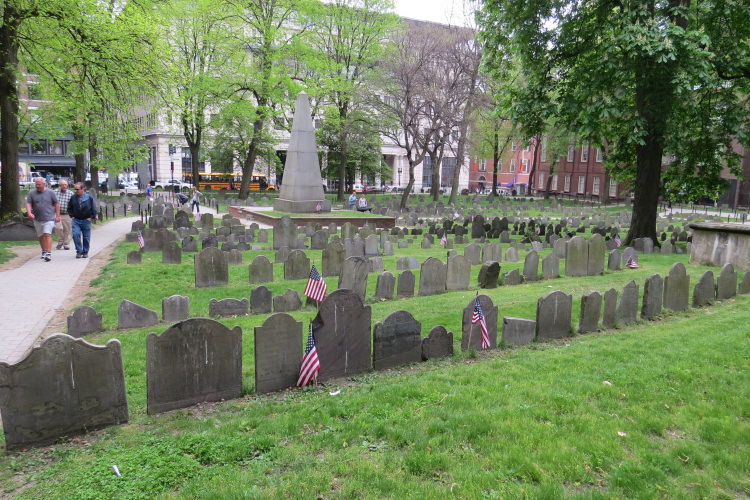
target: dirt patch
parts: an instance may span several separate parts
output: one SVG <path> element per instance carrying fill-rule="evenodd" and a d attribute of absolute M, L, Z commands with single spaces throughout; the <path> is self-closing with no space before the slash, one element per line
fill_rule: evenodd
<path fill-rule="evenodd" d="M 21 266 L 32 258 L 39 258 L 41 251 L 39 245 L 20 245 L 18 246 L 8 247 L 7 250 L 15 254 L 15 257 L 1 264 L 0 265 L 0 271 L 7 271 Z"/>

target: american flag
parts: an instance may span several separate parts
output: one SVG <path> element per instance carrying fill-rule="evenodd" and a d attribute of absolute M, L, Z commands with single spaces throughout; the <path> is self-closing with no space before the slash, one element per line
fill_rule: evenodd
<path fill-rule="evenodd" d="M 636 269 L 639 268 L 638 262 L 636 257 L 630 256 L 627 261 L 626 266 L 627 267 L 632 269 Z"/>
<path fill-rule="evenodd" d="M 480 324 L 480 328 L 482 332 L 481 345 L 481 349 L 488 349 L 490 346 L 490 342 L 485 318 L 478 297 L 475 300 L 475 306 L 472 318 L 472 326 L 478 322 Z"/>
<path fill-rule="evenodd" d="M 614 240 L 618 248 L 619 247 L 622 245 L 622 242 L 619 236 L 619 235 L 616 234 L 614 237 Z"/>
<path fill-rule="evenodd" d="M 440 243 L 443 247 L 447 247 L 448 242 L 447 238 L 446 233 L 444 233 L 440 241 Z"/>
<path fill-rule="evenodd" d="M 314 377 L 316 376 L 320 369 L 320 365 L 312 329 L 312 325 L 310 325 L 307 343 L 301 366 L 300 373 L 297 383 L 298 388 L 310 384 Z"/>
<path fill-rule="evenodd" d="M 138 244 L 140 249 L 144 248 L 145 244 L 145 242 L 142 234 L 141 231 L 138 231 L 137 240 L 138 238 Z"/>
<path fill-rule="evenodd" d="M 304 295 L 319 302 L 325 299 L 327 289 L 327 285 L 314 265 L 313 264 L 306 287 L 304 291 Z"/>

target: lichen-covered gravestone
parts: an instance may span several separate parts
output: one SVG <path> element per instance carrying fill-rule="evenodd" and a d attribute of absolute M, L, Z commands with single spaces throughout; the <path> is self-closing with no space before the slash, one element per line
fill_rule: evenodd
<path fill-rule="evenodd" d="M 452 332 L 448 332 L 442 325 L 437 325 L 431 329 L 429 335 L 422 339 L 422 359 L 426 361 L 433 358 L 448 357 L 453 355 L 453 336 Z"/>
<path fill-rule="evenodd" d="M 156 312 L 138 304 L 132 302 L 124 298 L 118 307 L 118 329 L 125 329 L 151 326 L 158 323 L 158 316 Z"/>
<path fill-rule="evenodd" d="M 572 296 L 559 291 L 554 291 L 538 299 L 536 319 L 536 336 L 537 340 L 557 339 L 566 337 L 570 335 L 572 310 Z"/>
<path fill-rule="evenodd" d="M 617 308 L 615 318 L 619 324 L 626 325 L 637 322 L 637 317 L 639 293 L 639 287 L 632 279 L 623 289 Z"/>
<path fill-rule="evenodd" d="M 79 306 L 67 319 L 67 334 L 75 338 L 90 334 L 99 332 L 103 330 L 102 319 L 102 314 L 97 312 L 92 308 L 88 306 Z"/>
<path fill-rule="evenodd" d="M 285 313 L 275 313 L 267 318 L 262 325 L 254 327 L 255 361 L 255 384 L 257 393 L 264 393 L 276 391 L 295 386 L 300 371 L 302 358 L 302 322 Z"/>
<path fill-rule="evenodd" d="M 644 319 L 652 319 L 658 317 L 662 311 L 662 301 L 664 289 L 662 277 L 658 274 L 654 274 L 647 278 L 644 285 L 644 292 L 641 311 L 641 317 Z"/>
<path fill-rule="evenodd" d="M 168 322 L 186 320 L 189 316 L 189 296 L 173 295 L 172 296 L 163 298 L 162 301 L 162 320 Z"/>
<path fill-rule="evenodd" d="M 427 296 L 445 292 L 446 286 L 446 278 L 447 270 L 446 265 L 436 258 L 430 257 L 422 263 L 420 274 L 419 293 L 420 296 Z"/>
<path fill-rule="evenodd" d="M 403 364 L 421 361 L 422 354 L 421 324 L 408 312 L 402 310 L 393 312 L 386 317 L 383 322 L 376 322 L 373 331 L 373 369 L 380 370 L 395 367 Z"/>
<path fill-rule="evenodd" d="M 578 333 L 584 333 L 593 332 L 598 330 L 598 326 L 602 303 L 602 295 L 595 291 L 590 291 L 582 297 L 581 304 L 581 310 L 579 322 Z"/>
<path fill-rule="evenodd" d="M 195 284 L 196 288 L 222 286 L 228 284 L 228 264 L 226 258 L 225 253 L 217 248 L 209 247 L 194 256 L 194 264 Z"/>

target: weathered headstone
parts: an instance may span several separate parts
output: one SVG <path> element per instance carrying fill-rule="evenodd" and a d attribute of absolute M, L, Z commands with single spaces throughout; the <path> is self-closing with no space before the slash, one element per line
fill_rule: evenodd
<path fill-rule="evenodd" d="M 599 326 L 599 321 L 602 305 L 602 298 L 601 294 L 595 291 L 590 291 L 583 296 L 581 302 L 581 309 L 579 321 L 578 333 L 585 333 L 597 331 Z"/>
<path fill-rule="evenodd" d="M 422 339 L 422 359 L 426 361 L 430 359 L 453 356 L 453 333 L 448 331 L 441 325 L 437 325 L 431 329 L 428 336 Z"/>
<path fill-rule="evenodd" d="M 76 338 L 93 333 L 99 332 L 103 330 L 102 319 L 102 314 L 95 311 L 92 307 L 86 306 L 81 306 L 74 310 L 72 314 L 67 317 L 67 334 L 72 337 Z"/>
<path fill-rule="evenodd" d="M 637 321 L 638 304 L 639 296 L 639 288 L 635 281 L 631 280 L 623 289 L 617 308 L 615 316 L 617 323 L 621 325 L 626 325 L 634 323 Z"/>
<path fill-rule="evenodd" d="M 560 291 L 554 291 L 538 299 L 536 318 L 536 340 L 558 339 L 570 336 L 572 311 L 572 295 L 568 295 Z"/>
<path fill-rule="evenodd" d="M 410 270 L 406 270 L 400 274 L 398 278 L 397 291 L 397 298 L 406 298 L 414 296 L 415 282 L 415 276 Z"/>
<path fill-rule="evenodd" d="M 503 274 L 503 285 L 508 286 L 513 286 L 521 284 L 521 275 L 518 269 L 514 269 L 506 273 Z"/>
<path fill-rule="evenodd" d="M 167 322 L 180 321 L 187 319 L 189 316 L 189 296 L 174 295 L 162 298 L 162 320 Z"/>
<path fill-rule="evenodd" d="M 621 255 L 618 249 L 614 248 L 615 249 L 610 250 L 608 256 L 608 264 L 607 268 L 611 271 L 616 271 L 621 269 Z"/>
<path fill-rule="evenodd" d="M 0 362 L 0 409 L 7 451 L 21 450 L 33 446 L 50 444 L 65 436 L 70 436 L 110 425 L 128 422 L 128 409 L 120 342 L 113 339 L 104 346 L 93 345 L 65 334 L 54 334 L 43 341 L 41 345 L 32 349 L 24 359 L 13 365 Z"/>
<path fill-rule="evenodd" d="M 194 264 L 195 284 L 196 288 L 201 288 L 228 285 L 228 264 L 226 258 L 225 253 L 217 248 L 206 248 L 194 256 Z"/>
<path fill-rule="evenodd" d="M 273 230 L 273 247 L 275 251 L 283 247 L 287 247 L 291 249 L 295 249 L 297 244 L 296 227 L 289 216 L 283 216 L 280 220 L 278 225 Z M 259 242 L 260 240 L 260 234 L 259 236 Z"/>
<path fill-rule="evenodd" d="M 502 341 L 505 346 L 512 346 L 525 345 L 530 343 L 535 339 L 536 323 L 534 320 L 503 316 L 502 333 Z"/>
<path fill-rule="evenodd" d="M 496 242 L 492 242 L 485 245 L 482 250 L 482 257 L 481 262 L 483 263 L 495 261 L 496 262 L 502 262 L 502 248 L 500 243 Z"/>
<path fill-rule="evenodd" d="M 538 281 L 539 257 L 536 251 L 532 250 L 528 252 L 525 258 L 523 272 L 524 278 L 527 282 L 531 282 Z"/>
<path fill-rule="evenodd" d="M 172 325 L 158 336 L 154 331 L 147 335 L 147 414 L 154 414 L 185 407 L 205 401 L 239 398 L 242 394 L 242 329 L 237 326 L 230 330 L 219 322 L 205 318 L 192 318 Z"/>
<path fill-rule="evenodd" d="M 668 275 L 664 280 L 663 306 L 673 311 L 684 311 L 689 308 L 690 276 L 686 274 L 686 270 L 684 264 L 680 262 L 676 262 L 671 267 Z"/>
<path fill-rule="evenodd" d="M 447 265 L 445 286 L 447 290 L 464 290 L 468 288 L 470 282 L 471 264 L 464 256 L 456 255 L 449 258 Z"/>
<path fill-rule="evenodd" d="M 496 288 L 498 285 L 498 280 L 501 268 L 500 264 L 498 262 L 486 261 L 481 266 L 478 276 L 478 287 L 484 289 Z"/>
<path fill-rule="evenodd" d="M 251 291 L 250 304 L 250 310 L 251 314 L 267 314 L 272 312 L 272 291 L 265 286 L 261 285 Z"/>
<path fill-rule="evenodd" d="M 151 326 L 158 323 L 158 316 L 156 312 L 140 305 L 124 299 L 118 307 L 118 329 L 125 329 Z"/>
<path fill-rule="evenodd" d="M 284 263 L 284 280 L 294 280 L 307 279 L 309 276 L 311 268 L 310 264 L 310 260 L 302 250 L 292 250 L 289 254 L 288 260 Z"/>
<path fill-rule="evenodd" d="M 395 284 L 396 280 L 394 276 L 389 272 L 386 271 L 378 276 L 376 285 L 375 296 L 376 298 L 385 299 L 392 299 L 394 294 Z"/>
<path fill-rule="evenodd" d="M 644 284 L 644 291 L 641 312 L 641 317 L 644 319 L 652 319 L 658 317 L 662 311 L 662 299 L 664 291 L 663 278 L 658 274 L 653 274 L 647 278 Z"/>
<path fill-rule="evenodd" d="M 565 266 L 565 276 L 578 277 L 587 276 L 588 272 L 588 242 L 582 236 L 575 236 L 567 242 Z"/>
<path fill-rule="evenodd" d="M 373 369 L 380 370 L 390 368 L 408 363 L 421 361 L 422 355 L 421 323 L 415 320 L 409 312 L 401 310 L 389 314 L 382 323 L 376 321 L 373 331 Z"/>
<path fill-rule="evenodd" d="M 367 286 L 368 276 L 368 264 L 366 259 L 362 257 L 349 257 L 344 262 L 342 266 L 342 270 L 339 276 L 338 289 L 348 289 L 354 291 L 364 303 Z"/>
<path fill-rule="evenodd" d="M 553 252 L 550 253 L 542 259 L 542 275 L 544 280 L 558 278 L 560 277 L 559 264 L 560 259 Z"/>
<path fill-rule="evenodd" d="M 602 318 L 602 328 L 609 329 L 616 327 L 616 316 L 618 292 L 613 288 L 605 292 L 604 297 L 604 304 Z"/>
<path fill-rule="evenodd" d="M 588 252 L 587 275 L 592 276 L 602 274 L 604 271 L 604 261 L 606 250 L 606 245 L 604 239 L 600 234 L 593 234 L 590 239 L 588 245 Z"/>
<path fill-rule="evenodd" d="M 273 281 L 273 265 L 267 257 L 263 255 L 258 255 L 253 260 L 251 264 L 249 264 L 249 283 L 265 283 Z"/>
<path fill-rule="evenodd" d="M 737 287 L 737 273 L 732 264 L 725 264 L 722 269 L 717 279 L 716 288 L 716 296 L 717 300 L 722 300 L 731 298 L 736 295 Z"/>
<path fill-rule="evenodd" d="M 509 247 L 505 254 L 505 258 L 506 262 L 517 262 L 521 259 L 520 258 L 518 250 L 514 247 Z"/>
<path fill-rule="evenodd" d="M 738 290 L 739 294 L 746 294 L 750 293 L 750 272 L 745 272 L 741 281 L 739 285 L 739 289 Z"/>
<path fill-rule="evenodd" d="M 209 303 L 209 316 L 214 317 L 223 317 L 244 316 L 249 314 L 249 302 L 247 298 L 238 299 L 232 298 L 216 299 L 212 298 Z"/>
<path fill-rule="evenodd" d="M 283 295 L 277 295 L 273 297 L 273 306 L 274 312 L 290 312 L 298 310 L 302 307 L 302 300 L 298 290 L 288 289 Z"/>
<path fill-rule="evenodd" d="M 436 258 L 430 257 L 422 263 L 420 274 L 419 293 L 420 296 L 427 296 L 445 292 L 446 288 L 446 278 L 447 270 L 446 265 Z"/>
<path fill-rule="evenodd" d="M 713 272 L 709 270 L 704 273 L 694 288 L 693 292 L 692 307 L 700 307 L 712 304 L 716 299 L 716 289 Z"/>
<path fill-rule="evenodd" d="M 346 259 L 346 253 L 342 243 L 338 242 L 330 242 L 322 252 L 322 265 L 321 274 L 325 277 L 340 275 L 344 260 Z"/>
<path fill-rule="evenodd" d="M 480 264 L 480 255 L 481 249 L 478 245 L 474 244 L 470 244 L 465 247 L 464 252 L 464 257 L 469 261 L 470 265 L 476 265 Z"/>
<path fill-rule="evenodd" d="M 302 348 L 302 322 L 285 313 L 277 313 L 268 317 L 261 326 L 255 326 L 254 331 L 255 387 L 257 393 L 264 393 L 276 391 L 295 386 L 300 370 L 303 353 Z"/>
<path fill-rule="evenodd" d="M 141 264 L 142 262 L 142 254 L 141 252 L 137 250 L 132 250 L 134 251 L 130 251 L 127 255 L 127 261 L 126 259 L 127 264 Z"/>

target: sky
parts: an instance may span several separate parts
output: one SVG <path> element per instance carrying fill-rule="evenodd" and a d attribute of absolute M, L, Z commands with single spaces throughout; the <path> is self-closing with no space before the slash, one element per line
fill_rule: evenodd
<path fill-rule="evenodd" d="M 401 16 L 415 19 L 436 22 L 461 26 L 465 25 L 463 13 L 464 0 L 395 0 L 395 13 Z"/>

